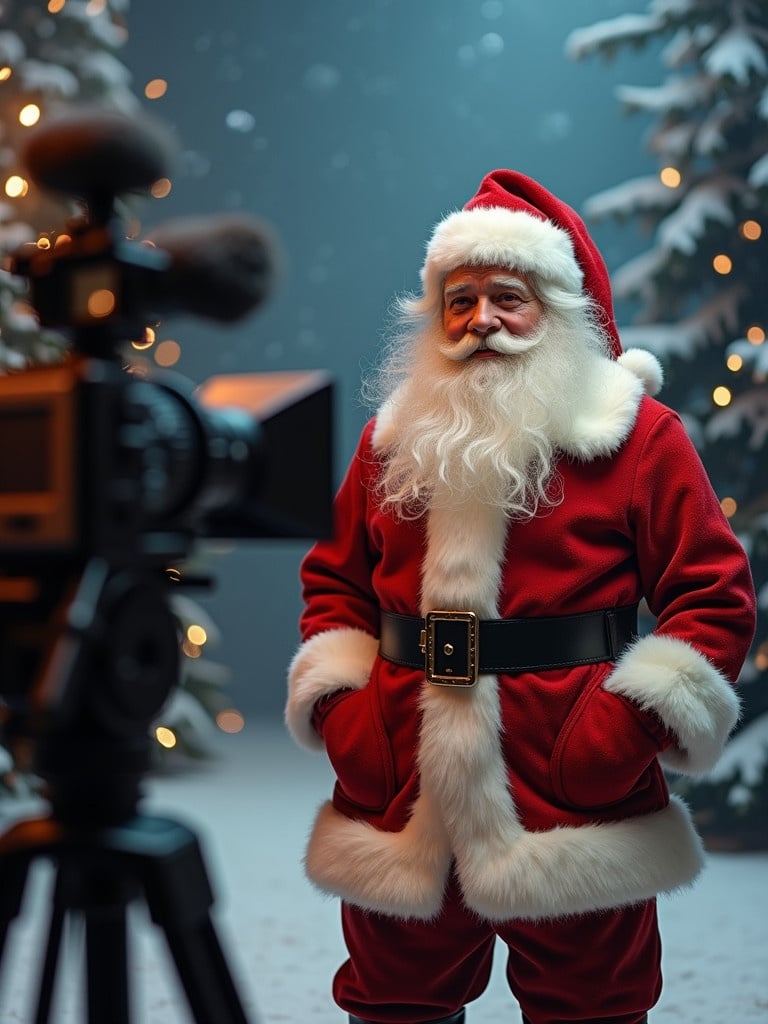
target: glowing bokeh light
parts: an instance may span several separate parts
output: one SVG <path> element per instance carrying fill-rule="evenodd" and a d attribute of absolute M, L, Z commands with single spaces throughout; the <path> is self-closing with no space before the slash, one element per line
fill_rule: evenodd
<path fill-rule="evenodd" d="M 145 87 L 144 92 L 146 99 L 155 100 L 161 98 L 167 91 L 168 85 L 167 81 L 161 78 L 157 78 L 148 82 Z"/>
<path fill-rule="evenodd" d="M 244 716 L 237 709 L 227 709 L 218 713 L 216 717 L 216 722 L 219 728 L 225 733 L 234 734 L 240 732 L 243 728 L 245 723 Z"/>
<path fill-rule="evenodd" d="M 160 178 L 151 185 L 150 192 L 153 197 L 157 199 L 161 199 L 167 197 L 170 193 L 172 189 L 172 182 L 167 178 Z"/>
<path fill-rule="evenodd" d="M 187 637 L 190 643 L 201 647 L 206 643 L 208 638 L 205 630 L 202 626 L 195 624 L 191 624 L 187 630 Z"/>
<path fill-rule="evenodd" d="M 175 733 L 170 729 L 159 725 L 155 730 L 155 736 L 159 744 L 167 749 L 172 749 L 177 743 L 177 739 Z"/>
<path fill-rule="evenodd" d="M 116 304 L 116 299 L 114 293 L 108 289 L 97 289 L 88 296 L 87 307 L 89 315 L 95 318 L 104 318 L 109 316 L 114 312 Z"/>
<path fill-rule="evenodd" d="M 713 390 L 712 397 L 715 404 L 720 407 L 726 407 L 732 402 L 732 394 L 729 388 L 722 386 L 718 386 Z"/>
<path fill-rule="evenodd" d="M 659 175 L 660 179 L 664 185 L 670 188 L 677 188 L 681 184 L 682 176 L 676 168 L 669 166 L 662 169 Z"/>
<path fill-rule="evenodd" d="M 741 224 L 740 230 L 743 237 L 750 241 L 754 241 L 760 238 L 762 233 L 762 226 L 756 221 L 752 220 L 748 220 Z"/>
<path fill-rule="evenodd" d="M 34 125 L 39 121 L 41 114 L 40 108 L 36 103 L 31 103 L 24 106 L 19 113 L 18 119 L 20 124 L 25 127 L 30 127 Z"/>
<path fill-rule="evenodd" d="M 157 345 L 154 354 L 155 362 L 162 367 L 169 367 L 175 365 L 179 360 L 181 353 L 181 348 L 178 342 L 169 339 L 163 341 Z"/>
<path fill-rule="evenodd" d="M 10 198 L 18 198 L 26 195 L 29 187 L 28 182 L 22 177 L 18 175 L 11 175 L 6 180 L 4 188 L 6 195 Z"/>
<path fill-rule="evenodd" d="M 731 497 L 725 497 L 720 502 L 723 513 L 728 518 L 732 518 L 738 508 L 737 502 Z"/>

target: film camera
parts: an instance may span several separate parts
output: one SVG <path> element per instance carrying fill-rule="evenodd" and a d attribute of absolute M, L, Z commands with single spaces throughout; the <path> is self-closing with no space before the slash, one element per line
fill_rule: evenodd
<path fill-rule="evenodd" d="M 129 1022 L 124 933 L 126 903 L 142 889 L 155 921 L 164 929 L 196 1021 L 246 1021 L 207 913 L 213 899 L 195 839 L 175 822 L 138 815 L 141 778 L 148 768 L 148 728 L 178 679 L 179 637 L 170 607 L 168 567 L 191 555 L 199 538 L 319 537 L 330 533 L 332 498 L 332 384 L 322 371 L 213 377 L 197 388 L 176 375 L 128 372 L 120 348 L 167 314 L 186 313 L 221 322 L 237 320 L 262 303 L 272 279 L 272 242 L 262 226 L 246 217 L 210 217 L 170 223 L 154 232 L 151 244 L 129 241 L 115 206 L 122 193 L 146 190 L 164 174 L 168 152 L 162 127 L 100 110 L 75 110 L 35 131 L 24 154 L 29 175 L 40 188 L 78 198 L 85 208 L 50 249 L 22 246 L 9 269 L 28 280 L 32 304 L 42 325 L 65 333 L 72 346 L 63 364 L 0 375 L 0 696 L 4 742 L 31 751 L 31 764 L 46 783 L 51 815 L 15 826 L 0 841 L 0 956 L 9 922 L 18 914 L 29 862 L 40 855 L 58 862 L 55 900 L 35 1020 L 48 1020 L 63 918 L 72 909 L 85 914 L 88 955 L 87 997 L 89 1021 Z"/>

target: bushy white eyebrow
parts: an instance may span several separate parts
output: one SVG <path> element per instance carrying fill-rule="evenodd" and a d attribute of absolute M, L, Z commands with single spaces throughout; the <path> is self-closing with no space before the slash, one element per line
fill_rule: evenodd
<path fill-rule="evenodd" d="M 529 285 L 520 278 L 514 277 L 501 277 L 493 279 L 490 283 L 492 288 L 497 289 L 516 289 L 522 291 L 528 296 L 532 296 L 533 292 Z M 444 297 L 448 298 L 465 290 L 473 286 L 474 280 L 470 279 L 465 281 L 460 281 L 444 288 Z"/>

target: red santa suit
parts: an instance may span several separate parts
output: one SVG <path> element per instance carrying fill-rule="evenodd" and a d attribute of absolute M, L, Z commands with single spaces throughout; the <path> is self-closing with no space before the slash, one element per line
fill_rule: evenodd
<path fill-rule="evenodd" d="M 336 537 L 317 544 L 303 561 L 302 642 L 290 668 L 287 725 L 300 745 L 326 751 L 338 777 L 332 800 L 320 809 L 307 849 L 306 872 L 317 887 L 342 898 L 351 960 L 337 977 L 336 997 L 343 1007 L 370 1020 L 430 1020 L 451 1012 L 483 991 L 496 933 L 510 945 L 510 982 L 533 1024 L 570 1020 L 637 1021 L 658 996 L 660 983 L 654 897 L 690 883 L 702 868 L 702 849 L 685 806 L 669 793 L 661 766 L 698 775 L 713 767 L 739 713 L 733 686 L 754 633 L 754 596 L 748 564 L 677 415 L 644 392 L 654 387 L 655 360 L 640 352 L 621 353 L 613 322 L 608 278 L 579 217 L 535 183 L 513 172 L 493 172 L 470 203 L 437 226 L 423 272 L 426 306 L 437 303 L 446 271 L 464 264 L 511 266 L 587 292 L 602 306 L 614 338 L 614 358 L 593 355 L 577 419 L 555 427 L 563 502 L 525 522 L 510 521 L 501 510 L 471 501 L 456 508 L 430 508 L 419 518 L 403 521 L 381 507 L 375 482 L 406 410 L 395 395 L 366 427 L 336 500 Z M 558 618 L 635 605 L 645 599 L 656 625 L 613 660 L 481 675 L 474 686 L 447 688 L 426 682 L 424 669 L 400 665 L 380 655 L 381 611 L 422 618 L 435 609 L 469 610 L 481 618 L 551 621 L 555 644 Z M 633 964 L 602 1008 L 585 1008 L 623 957 Z"/>

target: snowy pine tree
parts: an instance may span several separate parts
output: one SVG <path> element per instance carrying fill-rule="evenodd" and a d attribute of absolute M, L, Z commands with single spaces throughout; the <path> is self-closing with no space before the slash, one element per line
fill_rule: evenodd
<path fill-rule="evenodd" d="M 644 13 L 624 15 L 572 32 L 565 49 L 573 60 L 599 55 L 609 60 L 622 46 L 657 48 L 663 68 L 661 84 L 650 87 L 618 86 L 617 95 L 627 113 L 644 115 L 652 124 L 644 143 L 658 163 L 658 175 L 635 178 L 590 198 L 583 209 L 588 219 L 632 221 L 651 239 L 650 249 L 613 271 L 615 296 L 636 312 L 632 324 L 621 328 L 623 344 L 651 349 L 664 363 L 667 381 L 663 399 L 681 414 L 705 464 L 724 509 L 750 557 L 758 593 L 759 613 L 757 637 L 741 679 L 743 718 L 715 772 L 706 781 L 679 783 L 710 843 L 768 846 L 768 457 L 768 361 L 766 283 L 768 263 L 768 4 L 763 0 L 650 0 Z"/>
<path fill-rule="evenodd" d="M 71 103 L 95 103 L 128 113 L 138 109 L 138 101 L 130 89 L 130 74 L 116 54 L 127 38 L 126 19 L 128 0 L 48 0 L 5 0 L 0 8 L 0 249 L 2 261 L 23 242 L 36 242 L 44 247 L 54 245 L 57 234 L 74 211 L 72 204 L 42 192 L 27 180 L 20 158 L 27 132 L 42 118 Z M 0 270 L 0 368 L 18 368 L 24 365 L 59 361 L 63 343 L 53 332 L 41 332 L 26 302 L 24 283 Z"/>

